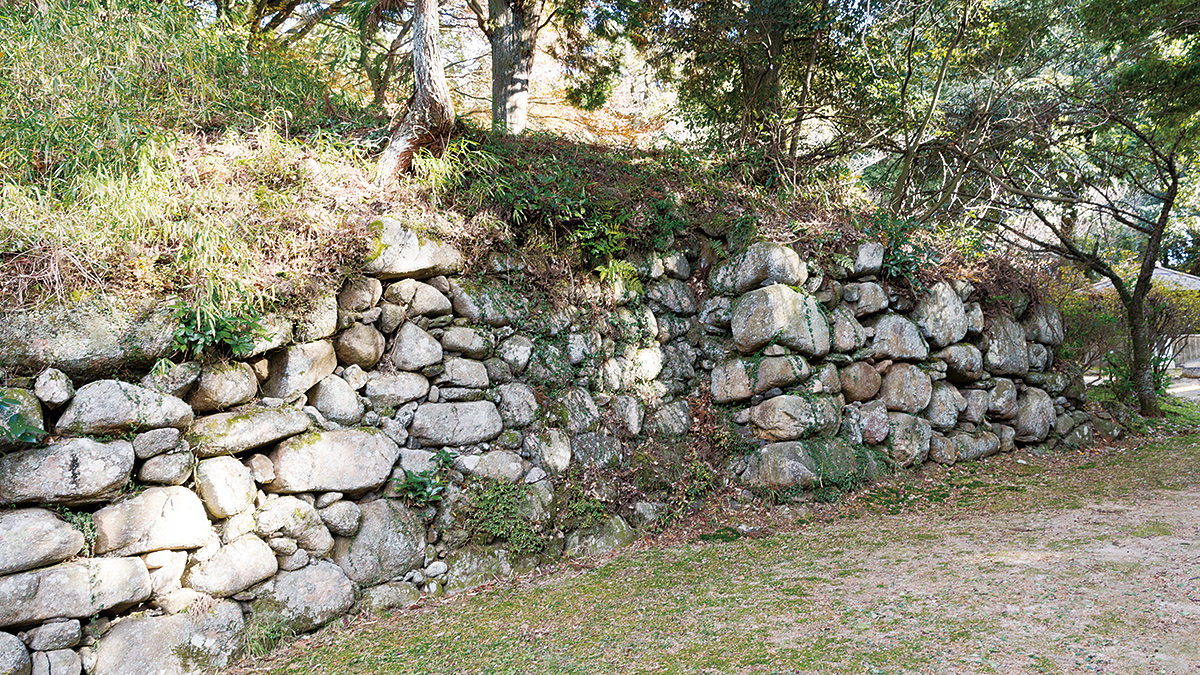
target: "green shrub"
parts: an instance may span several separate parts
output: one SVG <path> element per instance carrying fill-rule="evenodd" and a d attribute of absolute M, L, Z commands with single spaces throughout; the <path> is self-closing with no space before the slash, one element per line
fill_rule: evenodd
<path fill-rule="evenodd" d="M 528 486 L 522 483 L 481 482 L 472 484 L 467 490 L 462 515 L 466 529 L 478 543 L 486 545 L 498 540 L 505 542 L 512 553 L 517 556 L 536 554 L 542 552 L 547 544 L 546 536 L 537 525 L 523 515 L 523 505 L 528 492 Z"/>
<path fill-rule="evenodd" d="M 22 414 L 13 410 L 21 403 L 19 401 L 0 394 L 0 439 L 6 440 L 10 442 L 21 442 L 30 443 L 35 442 L 47 434 L 38 426 L 29 424 Z"/>

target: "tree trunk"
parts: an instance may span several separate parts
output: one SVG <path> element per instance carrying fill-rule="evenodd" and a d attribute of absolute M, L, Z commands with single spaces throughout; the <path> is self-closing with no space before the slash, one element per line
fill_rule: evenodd
<path fill-rule="evenodd" d="M 1153 365 L 1153 354 L 1150 336 L 1145 314 L 1144 300 L 1126 307 L 1132 347 L 1132 373 L 1134 380 L 1133 384 L 1141 415 L 1149 417 L 1157 417 L 1161 415 L 1154 384 Z"/>
<path fill-rule="evenodd" d="M 382 154 L 377 169 L 376 186 L 384 187 L 393 182 L 398 174 L 411 170 L 413 153 L 422 148 L 430 148 L 437 152 L 441 151 L 453 127 L 455 116 L 453 105 L 445 78 L 438 42 L 440 26 L 437 0 L 416 0 L 414 4 L 413 35 L 413 65 L 415 90 L 403 120 L 393 133 L 388 146 Z"/>
<path fill-rule="evenodd" d="M 492 117 L 493 129 L 502 133 L 519 134 L 525 130 L 527 121 L 529 88 L 539 26 L 541 3 L 534 0 L 488 0 L 489 21 L 486 32 L 491 46 L 492 70 Z"/>

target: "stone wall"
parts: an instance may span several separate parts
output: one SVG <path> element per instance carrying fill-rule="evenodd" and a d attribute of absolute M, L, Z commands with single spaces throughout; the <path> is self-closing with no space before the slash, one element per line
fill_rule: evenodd
<path fill-rule="evenodd" d="M 590 555 L 626 544 L 663 510 L 654 495 L 585 529 L 570 529 L 555 517 L 565 475 L 582 470 L 602 474 L 621 466 L 640 442 L 686 438 L 699 406 L 710 400 L 731 414 L 733 430 L 755 449 L 728 459 L 728 477 L 758 490 L 803 498 L 803 489 L 850 485 L 894 468 L 974 460 L 1032 442 L 1082 446 L 1092 440 L 1089 417 L 1073 408 L 1083 395 L 1082 381 L 1054 370 L 1053 348 L 1064 338 L 1061 318 L 1051 306 L 1019 307 L 1019 316 L 985 313 L 968 283 L 939 283 L 912 302 L 877 278 L 884 248 L 871 242 L 856 247 L 852 269 L 822 270 L 783 246 L 760 242 L 712 266 L 697 248 L 636 260 L 638 279 L 580 283 L 561 298 L 539 298 L 511 257 L 489 261 L 493 275 L 463 275 L 460 253 L 384 218 L 378 255 L 359 276 L 300 318 L 273 317 L 252 356 L 242 361 L 173 364 L 130 382 L 105 377 L 85 355 L 101 354 L 106 367 L 123 366 L 112 334 L 69 329 L 70 349 L 55 347 L 56 333 L 28 320 L 9 320 L 28 343 L 8 345 L 6 366 L 30 371 L 25 386 L 5 390 L 27 419 L 51 432 L 47 445 L 9 445 L 0 459 L 0 673 L 183 673 L 223 665 L 235 657 L 248 624 L 256 621 L 307 632 L 346 612 L 408 606 L 424 594 L 450 593 L 565 555 Z M 480 479 L 527 486 L 521 516 L 561 538 L 535 558 L 513 555 L 505 542 L 473 542 L 460 515 L 467 484 Z M 446 451 L 454 456 L 448 487 L 438 507 L 411 508 L 397 489 L 406 476 L 435 469 Z M 95 526 L 91 542 L 63 517 Z M 149 349 L 133 348 L 130 363 L 143 364 Z"/>

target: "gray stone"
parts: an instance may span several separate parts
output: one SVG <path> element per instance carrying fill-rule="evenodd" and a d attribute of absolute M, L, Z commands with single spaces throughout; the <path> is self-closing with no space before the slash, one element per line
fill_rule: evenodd
<path fill-rule="evenodd" d="M 5 313 L 0 321 L 0 368 L 37 373 L 51 366 L 84 381 L 107 376 L 114 371 L 147 369 L 160 359 L 168 356 L 175 350 L 173 344 L 177 322 L 171 318 L 172 309 L 149 298 L 133 301 L 108 297 L 98 297 L 66 305 L 30 311 Z"/>
<path fill-rule="evenodd" d="M 179 429 L 168 427 L 145 432 L 137 435 L 132 442 L 136 459 L 145 459 L 168 452 L 177 448 L 182 435 Z"/>
<path fill-rule="evenodd" d="M 841 393 L 841 385 L 840 376 L 837 367 L 832 363 L 824 363 L 814 369 L 813 378 L 813 382 L 819 382 L 821 386 L 815 393 L 836 394 Z"/>
<path fill-rule="evenodd" d="M 79 675 L 82 671 L 82 663 L 80 657 L 75 651 L 68 649 L 61 649 L 44 652 L 37 652 L 33 654 L 32 670 L 31 675 Z"/>
<path fill-rule="evenodd" d="M 0 512 L 0 539 L 4 544 L 0 549 L 0 575 L 4 575 L 54 564 L 70 558 L 84 549 L 84 535 L 63 521 L 50 511 L 37 508 L 26 508 Z"/>
<path fill-rule="evenodd" d="M 444 363 L 444 372 L 437 378 L 436 382 L 440 388 L 449 388 L 458 387 L 474 389 L 480 389 L 487 388 L 490 384 L 486 368 L 481 362 L 463 358 L 449 358 Z"/>
<path fill-rule="evenodd" d="M 600 423 L 599 410 L 587 389 L 577 388 L 568 391 L 561 396 L 556 407 L 556 413 L 561 415 L 564 425 L 570 433 L 577 434 L 595 430 Z"/>
<path fill-rule="evenodd" d="M 385 339 L 382 333 L 373 326 L 360 323 L 355 323 L 337 336 L 334 341 L 334 349 L 338 360 L 342 363 L 348 365 L 356 365 L 368 371 L 377 364 L 382 356 L 385 348 Z"/>
<path fill-rule="evenodd" d="M 699 312 L 699 322 L 705 326 L 708 332 L 718 332 L 730 329 L 732 306 L 732 301 L 727 297 L 714 297 L 703 300 Z"/>
<path fill-rule="evenodd" d="M 290 400 L 303 393 L 325 377 L 332 374 L 337 366 L 337 359 L 332 344 L 325 340 L 288 347 L 272 355 L 269 360 L 269 378 L 261 385 L 264 396 Z"/>
<path fill-rule="evenodd" d="M 564 554 L 569 557 L 582 558 L 601 555 L 610 551 L 630 545 L 637 540 L 637 533 L 620 516 L 614 515 L 601 526 L 588 531 L 579 531 L 571 532 L 567 538 Z"/>
<path fill-rule="evenodd" d="M 876 359 L 912 360 L 925 359 L 928 355 L 928 346 L 922 337 L 916 324 L 906 318 L 896 314 L 887 314 L 878 318 L 873 324 L 874 334 L 872 346 Z"/>
<path fill-rule="evenodd" d="M 794 250 L 769 242 L 756 242 L 721 266 L 713 270 L 709 279 L 709 285 L 715 295 L 739 295 L 756 288 L 768 282 L 793 286 L 802 285 L 807 278 L 807 268 Z"/>
<path fill-rule="evenodd" d="M 915 414 L 928 407 L 932 391 L 932 385 L 929 375 L 918 367 L 907 363 L 895 363 L 887 372 L 882 381 L 879 398 L 889 410 Z"/>
<path fill-rule="evenodd" d="M 934 428 L 942 430 L 950 429 L 956 425 L 961 411 L 966 408 L 966 400 L 954 385 L 939 381 L 932 384 L 932 392 L 928 406 L 923 412 Z"/>
<path fill-rule="evenodd" d="M 981 304 L 979 302 L 965 303 L 965 313 L 968 327 L 967 332 L 968 335 L 979 335 L 983 333 L 985 319 Z"/>
<path fill-rule="evenodd" d="M 870 401 L 861 406 L 858 410 L 862 428 L 863 442 L 868 445 L 879 445 L 887 438 L 890 432 L 890 419 L 885 405 L 879 401 Z"/>
<path fill-rule="evenodd" d="M 547 430 L 538 434 L 527 435 L 522 446 L 532 457 L 537 458 L 543 468 L 554 473 L 563 473 L 568 469 L 572 454 L 570 437 L 564 432 L 557 430 Z"/>
<path fill-rule="evenodd" d="M 109 500 L 127 483 L 133 468 L 134 456 L 132 444 L 127 441 L 100 443 L 91 439 L 81 438 L 66 440 L 49 446 L 0 455 L 0 504 L 7 503 L 15 504 L 31 502 L 72 505 L 92 503 Z"/>
<path fill-rule="evenodd" d="M 786 286 L 774 285 L 747 293 L 738 298 L 734 304 L 731 324 L 735 346 L 743 353 L 752 353 L 772 342 L 788 347 L 808 356 L 819 357 L 828 353 L 830 344 L 829 326 L 819 305 L 811 295 L 797 293 Z"/>
<path fill-rule="evenodd" d="M 233 457 L 225 456 L 202 460 L 195 468 L 196 489 L 208 510 L 214 518 L 222 519 L 247 511 L 253 507 L 256 496 L 256 486 L 250 472 L 243 464 Z"/>
<path fill-rule="evenodd" d="M 1018 411 L 1017 401 L 1018 395 L 1015 383 L 1011 380 L 1003 378 L 996 378 L 994 387 L 990 390 L 990 399 L 987 413 L 993 417 L 1006 420 L 1016 418 Z"/>
<path fill-rule="evenodd" d="M 930 447 L 928 455 L 928 460 L 947 466 L 954 464 L 958 459 L 958 447 L 951 439 L 938 432 L 934 431 L 931 436 Z"/>
<path fill-rule="evenodd" d="M 848 402 L 866 401 L 875 397 L 881 387 L 882 379 L 877 370 L 866 362 L 859 361 L 853 363 L 839 371 L 840 384 L 842 393 Z"/>
<path fill-rule="evenodd" d="M 441 361 L 443 357 L 443 350 L 441 344 L 418 326 L 411 322 L 407 322 L 398 330 L 390 357 L 393 363 L 398 369 L 408 371 L 417 371 Z"/>
<path fill-rule="evenodd" d="M 627 432 L 632 436 L 636 436 L 641 433 L 644 419 L 644 406 L 635 398 L 628 396 L 621 395 L 614 397 L 610 405 L 618 420 Z"/>
<path fill-rule="evenodd" d="M 73 648 L 79 644 L 82 636 L 80 620 L 75 619 L 52 621 L 25 632 L 22 637 L 29 648 L 34 651 L 47 651 Z"/>
<path fill-rule="evenodd" d="M 804 444 L 798 441 L 767 444 L 750 456 L 747 468 L 741 476 L 742 481 L 751 486 L 771 490 L 781 490 L 795 487 L 810 488 L 816 480 L 813 462 Z"/>
<path fill-rule="evenodd" d="M 1001 449 L 1001 442 L 999 437 L 989 432 L 984 431 L 975 434 L 961 433 L 952 434 L 950 438 L 957 452 L 957 461 L 975 461 L 998 453 Z"/>
<path fill-rule="evenodd" d="M 871 241 L 859 242 L 855 249 L 852 273 L 855 277 L 869 275 L 878 274 L 882 266 L 884 256 L 886 249 L 882 243 Z"/>
<path fill-rule="evenodd" d="M 584 333 L 568 333 L 567 338 L 567 345 L 566 349 L 569 362 L 573 365 L 578 365 L 597 354 L 600 348 L 600 336 L 596 331 Z"/>
<path fill-rule="evenodd" d="M 405 279 L 389 286 L 384 295 L 385 299 L 404 307 L 408 316 L 440 316 L 452 313 L 452 305 L 450 300 L 438 290 L 427 284 L 411 279 Z"/>
<path fill-rule="evenodd" d="M 196 455 L 190 451 L 181 451 L 157 455 L 144 461 L 137 471 L 137 478 L 140 482 L 159 485 L 174 486 L 184 484 L 191 476 L 197 462 Z"/>
<path fill-rule="evenodd" d="M 858 298 L 855 307 L 855 316 L 859 317 L 871 315 L 887 309 L 889 305 L 889 299 L 885 290 L 879 284 L 872 282 L 865 282 L 856 285 Z M 851 287 L 848 283 L 847 288 Z"/>
<path fill-rule="evenodd" d="M 691 411 L 687 400 L 680 400 L 659 407 L 651 416 L 647 423 L 647 432 L 653 436 L 670 438 L 684 436 L 691 428 Z"/>
<path fill-rule="evenodd" d="M 0 632 L 0 675 L 31 675 L 31 656 L 23 643 L 16 637 L 8 633 Z"/>
<path fill-rule="evenodd" d="M 840 304 L 832 313 L 831 327 L 832 331 L 832 349 L 837 352 L 850 353 L 866 345 L 867 336 L 864 328 L 857 320 L 852 310 L 846 304 Z"/>
<path fill-rule="evenodd" d="M 192 422 L 193 416 L 191 408 L 183 401 L 139 386 L 113 380 L 101 380 L 80 387 L 56 424 L 57 433 L 80 434 L 107 434 L 124 432 L 133 428 L 146 429 L 165 427 L 184 428 Z"/>
<path fill-rule="evenodd" d="M 1033 342 L 1027 343 L 1029 355 L 1030 371 L 1044 371 L 1050 366 L 1051 360 L 1051 351 L 1044 345 Z"/>
<path fill-rule="evenodd" d="M 471 445 L 493 439 L 503 431 L 503 422 L 495 405 L 488 401 L 460 403 L 427 403 L 418 407 L 412 421 L 411 434 L 436 446 L 441 445 L 458 446 Z"/>
<path fill-rule="evenodd" d="M 526 289 L 513 287 L 502 281 L 496 280 L 474 280 L 461 278 L 451 283 L 451 299 L 455 311 L 459 316 L 474 321 L 480 321 L 492 326 L 503 326 L 526 317 L 532 300 Z"/>
<path fill-rule="evenodd" d="M 265 487 L 268 491 L 284 494 L 320 491 L 337 491 L 354 494 L 377 489 L 386 481 L 400 452 L 400 448 L 382 432 L 368 428 L 360 429 L 311 432 L 282 441 L 270 455 L 275 468 L 275 480 Z"/>
<path fill-rule="evenodd" d="M 446 593 L 454 593 L 468 589 L 502 578 L 510 577 L 514 571 L 507 549 L 483 548 L 476 546 L 468 546 L 450 551 L 446 558 L 449 569 L 446 580 Z"/>
<path fill-rule="evenodd" d="M 960 416 L 961 420 L 969 423 L 978 424 L 983 422 L 991 401 L 991 395 L 989 391 L 985 390 L 965 390 L 963 394 L 966 404 Z"/>
<path fill-rule="evenodd" d="M 510 366 L 515 376 L 519 375 L 526 367 L 532 354 L 534 345 L 533 341 L 523 335 L 514 335 L 501 342 L 497 350 L 497 356 Z"/>
<path fill-rule="evenodd" d="M 241 609 L 236 602 L 222 601 L 203 609 L 195 609 L 168 616 L 136 616 L 114 623 L 112 627 L 96 644 L 87 675 L 189 675 L 230 665 L 242 645 L 244 625 Z"/>
<path fill-rule="evenodd" d="M 694 315 L 698 311 L 697 301 L 694 293 L 686 282 L 676 279 L 668 279 L 654 283 L 647 288 L 646 298 L 658 303 L 667 310 L 676 314 L 687 316 Z"/>
<path fill-rule="evenodd" d="M 182 588 L 181 579 L 186 567 L 189 557 L 186 552 L 178 551 L 160 550 L 144 555 L 143 560 L 150 571 L 150 575 L 153 595 L 159 597 Z"/>
<path fill-rule="evenodd" d="M 524 476 L 525 470 L 520 456 L 510 451 L 491 451 L 481 455 L 472 472 L 476 476 L 507 483 L 516 483 Z"/>
<path fill-rule="evenodd" d="M 1044 303 L 1040 303 L 1032 308 L 1022 322 L 1025 330 L 1026 339 L 1045 345 L 1054 346 L 1060 346 L 1065 336 L 1063 320 L 1060 310 L 1055 306 Z"/>
<path fill-rule="evenodd" d="M 726 362 L 714 368 L 712 372 L 711 389 L 715 402 L 722 403 L 749 399 L 752 395 L 764 392 L 774 388 L 783 388 L 792 386 L 806 380 L 811 374 L 809 365 L 803 357 L 796 355 L 790 356 L 766 357 L 754 362 L 737 359 Z"/>
<path fill-rule="evenodd" d="M 363 417 L 364 407 L 357 394 L 353 388 L 341 378 L 336 375 L 329 375 L 309 390 L 307 398 L 308 404 L 316 408 L 325 418 L 342 426 L 350 426 L 358 423 Z"/>
<path fill-rule="evenodd" d="M 289 408 L 270 409 L 266 408 L 254 408 L 246 411 L 221 413 L 197 419 L 184 437 L 198 457 L 206 457 L 239 453 L 275 442 L 302 433 L 311 427 L 313 421 L 301 411 Z"/>
<path fill-rule="evenodd" d="M 334 540 L 315 507 L 296 497 L 284 496 L 268 501 L 255 515 L 255 533 L 260 536 L 270 538 L 284 536 L 295 540 L 300 547 L 319 557 L 324 556 L 334 547 Z"/>
<path fill-rule="evenodd" d="M 396 500 L 381 499 L 361 504 L 362 519 L 357 535 L 352 538 L 337 538 L 333 551 L 333 558 L 350 579 L 363 586 L 376 585 L 423 565 L 425 549 L 425 535 L 423 523 L 411 510 Z"/>
<path fill-rule="evenodd" d="M 189 568 L 183 580 L 186 586 L 203 593 L 217 597 L 228 597 L 248 588 L 274 575 L 279 570 L 275 555 L 267 543 L 251 534 L 241 537 L 219 549 L 212 557 L 198 563 Z"/>
<path fill-rule="evenodd" d="M 244 464 L 250 472 L 256 483 L 270 483 L 275 479 L 274 466 L 270 459 L 264 455 L 256 453 L 252 455 L 244 461 Z"/>
<path fill-rule="evenodd" d="M 158 368 L 143 377 L 140 383 L 143 387 L 167 395 L 182 399 L 192 388 L 198 380 L 202 371 L 201 363 L 194 361 L 189 361 L 178 364 L 171 364 L 167 366 L 164 372 L 158 372 Z"/>
<path fill-rule="evenodd" d="M 986 327 L 987 347 L 984 356 L 986 370 L 995 375 L 1023 375 L 1029 371 L 1028 351 L 1026 346 L 1024 329 L 1011 318 L 1006 316 L 999 316 L 990 319 Z"/>
<path fill-rule="evenodd" d="M 383 292 L 382 284 L 378 279 L 370 277 L 360 277 L 347 280 L 337 297 L 338 305 L 344 310 L 351 312 L 364 312 L 372 308 L 379 302 Z"/>
<path fill-rule="evenodd" d="M 204 366 L 199 380 L 188 401 L 195 412 L 208 412 L 221 410 L 245 403 L 253 399 L 258 392 L 258 380 L 248 363 L 236 362 L 225 363 L 214 362 Z"/>
<path fill-rule="evenodd" d="M 813 435 L 830 435 L 836 432 L 841 420 L 842 398 L 830 396 L 805 397 L 785 395 L 772 398 L 750 409 L 749 418 L 755 429 L 755 435 L 765 440 L 774 441 L 794 440 Z"/>
<path fill-rule="evenodd" d="M 192 549 L 201 547 L 213 538 L 213 534 L 203 505 L 195 493 L 182 487 L 152 487 L 133 498 L 102 508 L 93 515 L 97 533 L 94 548 L 95 555 L 135 555 L 163 549 Z"/>
<path fill-rule="evenodd" d="M 953 382 L 962 384 L 972 382 L 981 378 L 984 373 L 982 352 L 976 347 L 968 343 L 959 343 L 947 347 L 934 355 L 945 362 L 947 367 L 947 378 Z"/>
<path fill-rule="evenodd" d="M 261 321 L 262 333 L 254 336 L 250 350 L 239 356 L 243 359 L 248 359 L 261 355 L 290 343 L 294 341 L 294 322 L 285 317 L 272 314 L 263 317 Z"/>
<path fill-rule="evenodd" d="M 378 585 L 370 588 L 365 591 L 359 604 L 367 612 L 378 615 L 394 609 L 404 609 L 417 604 L 421 598 L 421 592 L 411 584 L 402 582 L 393 582 Z"/>
<path fill-rule="evenodd" d="M 80 560 L 0 577 L 0 627 L 32 624 L 55 618 L 86 618 L 110 609 L 123 609 L 149 598 L 151 591 L 150 577 L 144 564 L 139 558 L 104 558 Z"/>
<path fill-rule="evenodd" d="M 505 426 L 509 428 L 524 428 L 533 422 L 537 417 L 539 406 L 532 388 L 522 383 L 512 383 L 500 386 L 497 391 L 500 397 L 499 406 L 499 412 Z"/>
<path fill-rule="evenodd" d="M 1085 423 L 1075 427 L 1067 434 L 1063 438 L 1063 444 L 1069 448 L 1076 449 L 1088 447 L 1092 445 L 1094 441 L 1091 425 Z"/>
<path fill-rule="evenodd" d="M 423 214 L 400 214 L 400 217 L 384 216 L 371 222 L 368 226 L 373 236 L 378 237 L 374 255 L 367 260 L 362 269 L 365 274 L 387 280 L 405 278 L 425 279 L 440 275 L 452 274 L 462 271 L 464 263 L 463 255 L 457 248 L 424 234 L 419 234 L 409 227 L 409 223 L 426 218 Z"/>
<path fill-rule="evenodd" d="M 1015 441 L 1024 442 L 1041 442 L 1046 439 L 1055 420 L 1054 404 L 1050 396 L 1043 390 L 1033 387 L 1028 387 L 1021 395 L 1018 401 L 1015 427 L 1016 431 Z"/>
<path fill-rule="evenodd" d="M 57 409 L 70 400 L 74 395 L 75 389 L 69 376 L 61 371 L 54 368 L 48 368 L 39 375 L 35 382 L 34 389 L 34 395 L 50 409 Z"/>
<path fill-rule="evenodd" d="M 466 327 L 452 326 L 442 336 L 441 343 L 444 350 L 450 352 L 456 352 L 470 359 L 482 359 L 488 356 L 490 349 L 490 344 L 486 334 Z"/>
<path fill-rule="evenodd" d="M 922 464 L 928 456 L 932 435 L 932 429 L 928 420 L 900 412 L 889 412 L 888 417 L 891 428 L 887 450 L 891 461 L 897 466 L 902 468 Z"/>
<path fill-rule="evenodd" d="M 912 315 L 924 336 L 934 348 L 944 347 L 963 339 L 967 331 L 967 321 L 964 306 L 959 296 L 947 282 L 942 281 L 935 284 L 917 306 Z"/>
<path fill-rule="evenodd" d="M 361 510 L 358 504 L 350 501 L 339 501 L 318 510 L 319 516 L 331 533 L 337 536 L 348 537 L 352 536 L 358 532 L 362 517 Z"/>
<path fill-rule="evenodd" d="M 620 440 L 613 436 L 600 432 L 590 432 L 577 435 L 570 439 L 571 456 L 583 466 L 596 468 L 613 466 L 621 461 L 623 450 Z"/>
<path fill-rule="evenodd" d="M 371 402 L 372 408 L 378 410 L 386 408 L 395 408 L 408 402 L 420 399 L 426 396 L 429 392 L 430 385 L 426 378 L 418 373 L 404 372 L 390 374 L 372 373 L 371 378 L 366 385 L 365 394 Z"/>
<path fill-rule="evenodd" d="M 404 308 L 398 305 L 387 303 L 380 304 L 380 316 L 376 323 L 379 331 L 386 335 L 391 335 L 399 326 L 405 322 L 408 316 Z"/>

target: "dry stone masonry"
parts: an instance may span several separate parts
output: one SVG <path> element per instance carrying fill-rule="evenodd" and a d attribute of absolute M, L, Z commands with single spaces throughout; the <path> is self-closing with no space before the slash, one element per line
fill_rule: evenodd
<path fill-rule="evenodd" d="M 1094 421 L 1076 408 L 1084 392 L 1080 378 L 1055 370 L 1054 349 L 1064 337 L 1056 308 L 1038 304 L 1017 317 L 980 305 L 970 284 L 941 282 L 912 299 L 879 276 L 884 247 L 872 241 L 856 246 L 850 268 L 821 269 L 786 246 L 758 241 L 713 266 L 698 245 L 634 260 L 639 278 L 577 284 L 569 297 L 539 299 L 522 279 L 519 262 L 506 258 L 498 276 L 465 275 L 460 252 L 389 217 L 373 223 L 378 252 L 363 272 L 299 317 L 269 316 L 265 334 L 245 361 L 163 363 L 136 383 L 110 376 L 145 369 L 167 352 L 171 327 L 153 307 L 104 311 L 91 305 L 67 316 L 20 316 L 0 319 L 0 362 L 18 386 L 2 390 L 28 421 L 51 433 L 43 443 L 0 447 L 0 675 L 190 673 L 225 665 L 236 657 L 249 624 L 260 621 L 308 632 L 355 608 L 378 612 L 469 587 L 563 556 L 591 556 L 633 541 L 637 525 L 658 519 L 665 504 L 647 500 L 583 529 L 564 527 L 554 545 L 532 559 L 501 542 L 480 542 L 464 529 L 461 511 L 472 481 L 526 487 L 521 517 L 550 528 L 568 472 L 618 470 L 646 438 L 678 443 L 694 425 L 698 405 L 717 404 L 752 451 L 728 459 L 728 479 L 780 496 L 868 479 L 886 470 L 975 460 L 1025 444 L 1088 445 Z M 437 471 L 450 479 L 441 500 L 424 507 L 404 497 L 405 479 Z"/>

